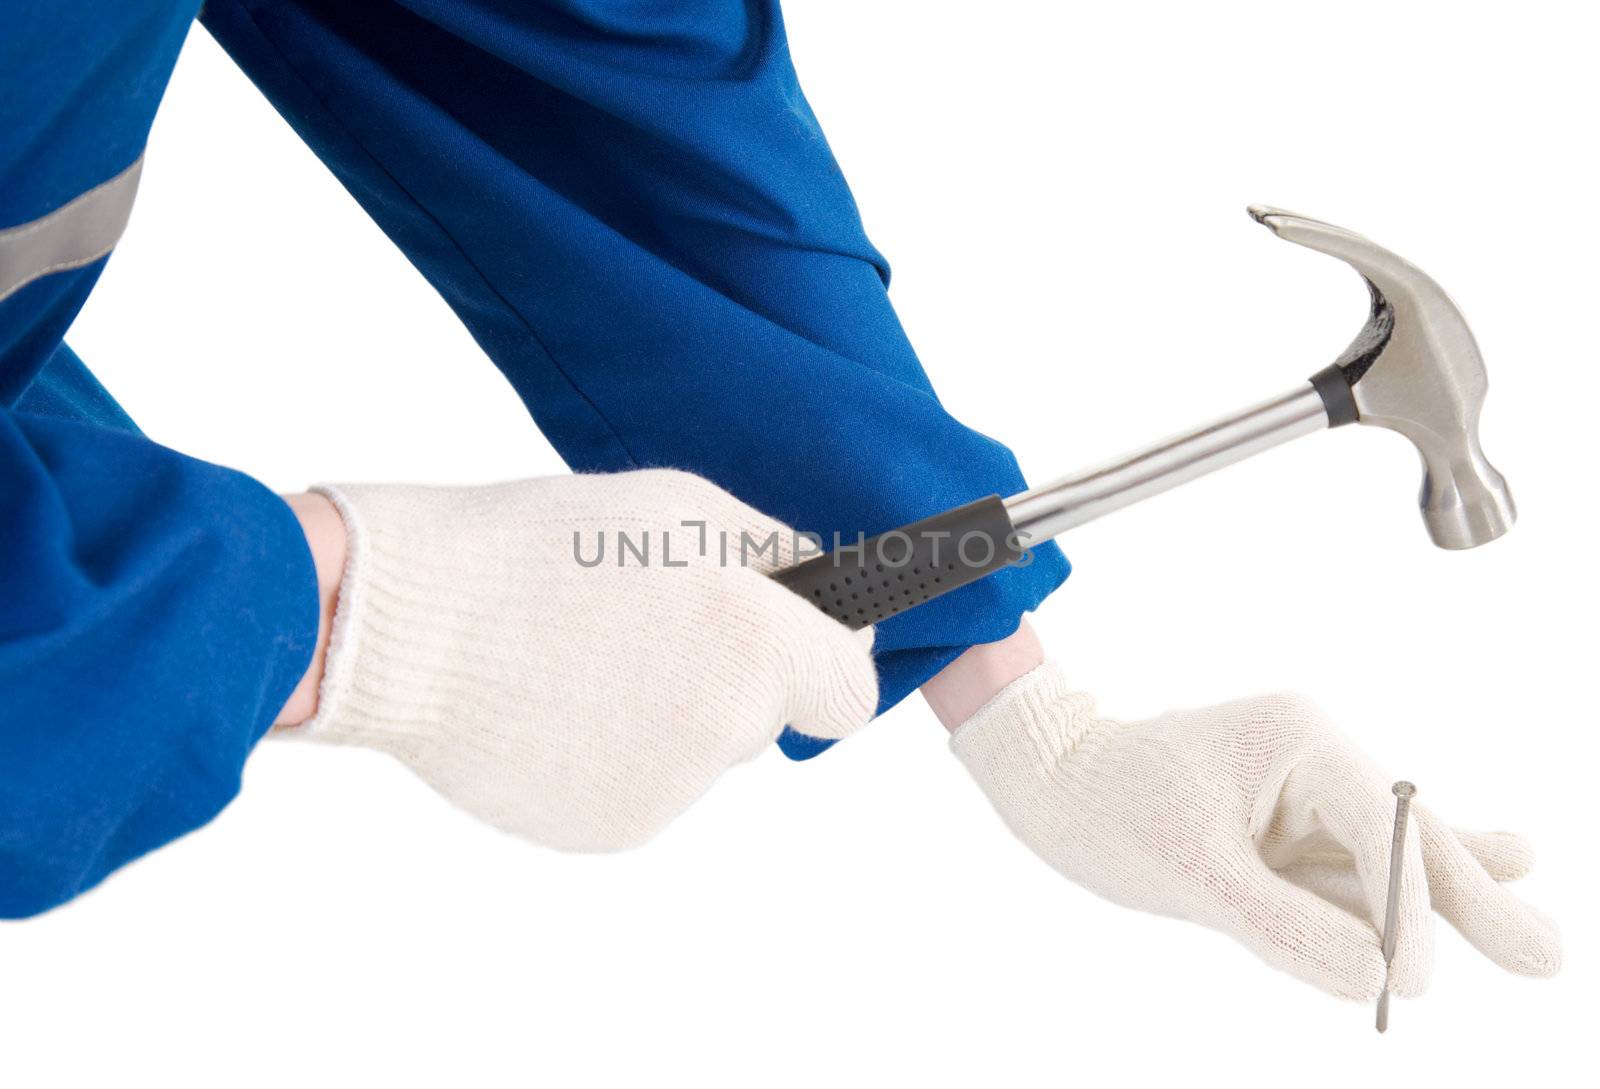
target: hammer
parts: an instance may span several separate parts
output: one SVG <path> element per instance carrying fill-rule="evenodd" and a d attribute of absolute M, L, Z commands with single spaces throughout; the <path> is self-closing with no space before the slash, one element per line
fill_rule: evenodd
<path fill-rule="evenodd" d="M 1478 439 L 1478 421 L 1487 386 L 1484 364 L 1467 322 L 1439 285 L 1414 265 L 1359 235 L 1334 225 L 1273 208 L 1252 205 L 1248 214 L 1280 238 L 1342 259 L 1362 276 L 1371 295 L 1370 317 L 1342 356 L 1300 385 L 1280 396 L 1088 470 L 1006 498 L 994 495 L 806 560 L 773 575 L 780 582 L 850 628 L 865 628 L 1024 559 L 1027 546 L 1306 434 L 1351 423 L 1389 428 L 1409 438 L 1421 455 L 1424 471 L 1419 505 L 1433 543 L 1448 550 L 1477 547 L 1506 533 L 1516 517 L 1506 482 L 1485 458 Z"/>

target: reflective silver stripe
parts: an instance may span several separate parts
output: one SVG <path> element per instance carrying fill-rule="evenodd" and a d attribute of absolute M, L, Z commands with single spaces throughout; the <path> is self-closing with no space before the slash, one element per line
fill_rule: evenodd
<path fill-rule="evenodd" d="M 86 266 L 111 251 L 122 234 L 130 215 L 142 167 L 143 154 L 121 173 L 38 219 L 0 231 L 0 301 L 33 281 L 53 273 Z"/>

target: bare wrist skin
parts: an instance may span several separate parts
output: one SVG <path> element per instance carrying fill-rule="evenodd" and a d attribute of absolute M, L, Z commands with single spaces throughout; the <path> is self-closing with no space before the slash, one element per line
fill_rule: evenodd
<path fill-rule="evenodd" d="M 922 686 L 921 693 L 946 729 L 952 732 L 1004 688 L 1042 663 L 1044 659 L 1042 644 L 1025 619 L 1014 634 L 1000 641 L 972 647 Z"/>
<path fill-rule="evenodd" d="M 318 695 L 324 671 L 333 618 L 346 561 L 347 543 L 346 530 L 337 509 L 325 496 L 312 493 L 299 493 L 282 497 L 299 521 L 312 555 L 318 585 L 319 619 L 317 642 L 310 665 L 276 719 L 275 727 L 297 726 L 309 720 L 316 712 Z"/>

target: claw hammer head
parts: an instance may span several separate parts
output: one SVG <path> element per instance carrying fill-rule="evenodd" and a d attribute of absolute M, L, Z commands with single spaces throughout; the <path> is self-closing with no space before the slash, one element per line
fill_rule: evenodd
<path fill-rule="evenodd" d="M 1503 536 L 1515 520 L 1515 508 L 1505 481 L 1482 454 L 1477 427 L 1488 382 L 1479 350 L 1463 315 L 1435 281 L 1401 257 L 1346 229 L 1273 208 L 1252 206 L 1249 214 L 1281 238 L 1341 259 L 1362 275 L 1373 299 L 1370 318 L 1342 357 L 1312 380 L 1324 400 L 1332 426 L 1350 422 L 1386 427 L 1409 438 L 1421 455 L 1424 471 L 1420 500 L 1423 517 L 1434 543 L 1447 549 L 1467 549 Z"/>

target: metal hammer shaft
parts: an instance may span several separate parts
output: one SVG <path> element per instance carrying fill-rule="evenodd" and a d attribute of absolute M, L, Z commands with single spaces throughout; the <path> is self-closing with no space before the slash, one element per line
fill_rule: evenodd
<path fill-rule="evenodd" d="M 1330 421 L 1322 398 L 1309 381 L 1280 396 L 1110 462 L 1005 499 L 1004 504 L 1016 531 L 1028 542 L 1041 541 L 1310 432 L 1326 428 Z"/>
<path fill-rule="evenodd" d="M 1095 468 L 1008 498 L 990 497 L 812 558 L 773 576 L 849 627 L 864 628 L 974 581 L 1023 557 L 1028 548 L 1070 529 L 1330 424 L 1330 413 L 1316 385 L 1308 381 L 1288 393 Z"/>

